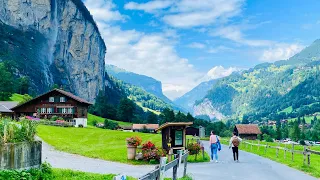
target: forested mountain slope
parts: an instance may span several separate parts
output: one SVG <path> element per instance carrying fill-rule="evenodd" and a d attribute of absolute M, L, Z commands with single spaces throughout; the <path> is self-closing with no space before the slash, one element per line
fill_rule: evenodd
<path fill-rule="evenodd" d="M 273 63 L 266 63 L 258 65 L 256 67 L 240 73 L 235 73 L 219 80 L 213 86 L 206 96 L 200 101 L 196 103 L 195 109 L 210 109 L 216 113 L 221 113 L 224 117 L 220 117 L 220 119 L 227 117 L 232 118 L 244 117 L 243 115 L 259 118 L 270 116 L 270 114 L 279 114 L 282 110 L 292 106 L 294 109 L 298 109 L 305 105 L 319 102 L 318 89 L 314 89 L 320 69 L 320 41 L 316 40 L 314 43 L 286 61 L 280 61 Z M 307 87 L 309 90 L 303 90 Z M 207 114 L 211 116 L 215 114 Z"/>

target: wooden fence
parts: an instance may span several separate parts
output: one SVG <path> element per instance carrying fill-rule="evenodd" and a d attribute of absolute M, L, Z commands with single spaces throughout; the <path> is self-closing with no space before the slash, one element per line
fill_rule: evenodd
<path fill-rule="evenodd" d="M 303 156 L 303 164 L 306 165 L 306 163 L 309 167 L 311 163 L 310 160 L 310 156 L 311 154 L 320 155 L 320 152 L 312 150 L 306 146 L 304 146 L 304 150 L 302 151 L 296 150 L 294 149 L 295 145 L 293 144 L 285 144 L 285 147 L 281 147 L 279 142 L 278 145 L 279 146 L 273 146 L 266 144 L 260 144 L 260 141 L 258 141 L 258 144 L 252 143 L 254 142 L 243 141 L 243 142 L 246 146 L 247 149 L 249 145 L 252 152 L 253 148 L 253 146 L 257 146 L 257 149 L 259 152 L 260 148 L 260 147 L 264 147 L 264 154 L 268 153 L 267 152 L 267 149 L 276 149 L 276 156 L 278 159 L 279 155 L 279 150 L 283 150 L 284 152 L 284 156 L 285 160 L 287 157 L 287 153 L 290 153 L 291 157 L 291 161 L 294 161 L 294 154 L 302 154 Z M 292 146 L 289 148 L 287 148 L 287 145 Z"/>
<path fill-rule="evenodd" d="M 163 180 L 164 178 L 164 173 L 170 169 L 173 168 L 173 172 L 172 177 L 173 180 L 177 180 L 177 171 L 182 161 L 184 165 L 183 176 L 186 176 L 187 168 L 187 159 L 189 152 L 187 151 L 185 151 L 183 155 L 183 151 L 179 151 L 179 154 L 176 154 L 174 160 L 166 164 L 167 158 L 165 157 L 161 157 L 160 162 L 160 166 L 156 166 L 156 168 L 150 172 L 143 176 L 138 179 L 141 180 Z"/>

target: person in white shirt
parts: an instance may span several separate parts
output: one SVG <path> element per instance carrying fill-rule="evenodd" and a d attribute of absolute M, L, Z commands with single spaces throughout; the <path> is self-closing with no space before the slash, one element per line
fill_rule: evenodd
<path fill-rule="evenodd" d="M 243 140 L 239 137 L 238 137 L 236 132 L 233 132 L 233 135 L 230 140 L 229 145 L 229 150 L 232 146 L 233 155 L 234 159 L 235 162 L 239 162 L 239 153 L 238 146 L 241 144 L 239 143 Z"/>

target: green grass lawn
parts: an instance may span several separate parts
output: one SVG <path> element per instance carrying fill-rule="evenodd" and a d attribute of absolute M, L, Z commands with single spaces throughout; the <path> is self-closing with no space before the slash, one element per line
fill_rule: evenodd
<path fill-rule="evenodd" d="M 75 171 L 67 169 L 53 169 L 53 179 L 58 180 L 96 180 L 113 180 L 113 179 L 115 175 L 113 174 L 100 174 L 84 172 L 79 171 Z M 131 177 L 127 177 L 128 180 L 136 180 L 136 179 Z"/>
<path fill-rule="evenodd" d="M 105 119 L 105 118 L 100 117 L 92 114 L 88 113 L 87 121 L 88 125 L 93 125 L 93 121 L 95 120 L 99 123 L 103 123 Z M 131 123 L 125 122 L 112 120 L 108 119 L 108 120 L 118 123 L 120 125 L 127 125 L 129 126 L 133 124 Z"/>
<path fill-rule="evenodd" d="M 279 150 L 279 156 L 277 159 L 276 154 L 276 149 L 267 148 L 267 152 L 265 155 L 265 149 L 264 147 L 260 147 L 259 151 L 257 146 L 253 146 L 252 151 L 250 145 L 246 146 L 246 145 L 242 143 L 239 148 L 241 150 L 256 154 L 260 156 L 265 157 L 278 162 L 289 166 L 294 168 L 305 172 L 311 175 L 319 178 L 320 176 L 320 156 L 312 154 L 310 157 L 311 164 L 310 167 L 303 165 L 303 155 L 299 154 L 294 154 L 294 161 L 291 160 L 291 153 L 289 152 L 286 153 L 286 158 L 285 158 L 283 150 Z M 279 144 L 275 142 L 274 143 L 260 142 L 260 144 L 267 144 L 271 146 L 276 146 Z M 303 150 L 303 146 L 297 145 L 295 145 L 295 150 L 299 150 L 301 151 Z M 223 139 L 220 141 L 224 144 L 229 144 L 228 139 Z M 286 147 L 291 149 L 292 145 L 288 145 L 280 144 L 281 147 Z M 319 151 L 320 147 L 313 146 L 311 149 Z M 253 143 L 258 144 L 258 141 L 248 141 Z"/>
<path fill-rule="evenodd" d="M 81 155 L 89 157 L 96 158 L 124 163 L 135 164 L 143 164 L 146 162 L 138 161 L 133 161 L 127 160 L 126 138 L 133 136 L 138 136 L 142 138 L 142 144 L 149 140 L 156 144 L 157 148 L 161 146 L 161 134 L 154 134 L 140 133 L 117 131 L 102 129 L 93 127 L 83 128 L 67 128 L 51 126 L 39 125 L 37 129 L 38 136 L 40 136 L 43 140 L 57 149 L 63 151 L 67 152 Z"/>

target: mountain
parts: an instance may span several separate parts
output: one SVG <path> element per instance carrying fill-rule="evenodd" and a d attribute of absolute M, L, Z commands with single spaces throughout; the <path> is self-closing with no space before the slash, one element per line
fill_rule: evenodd
<path fill-rule="evenodd" d="M 182 96 L 174 100 L 174 103 L 179 105 L 183 107 L 185 109 L 190 112 L 193 112 L 193 107 L 195 103 L 197 100 L 201 100 L 207 93 L 210 88 L 216 83 L 216 80 L 211 80 L 209 81 L 203 82 L 201 83 L 190 91 L 185 94 Z"/>
<path fill-rule="evenodd" d="M 135 88 L 137 92 L 138 91 L 140 92 L 144 91 L 146 92 L 142 94 L 144 94 L 152 99 L 157 99 L 158 103 L 162 104 L 163 104 L 164 102 L 166 107 L 170 107 L 175 110 L 185 111 L 184 109 L 180 107 L 175 104 L 163 94 L 162 89 L 162 83 L 159 81 L 153 78 L 143 75 L 138 74 L 124 70 L 113 65 L 108 65 L 107 63 L 106 68 L 106 72 L 117 79 L 122 81 L 124 84 L 123 89 L 130 95 L 131 90 L 125 90 L 129 88 Z M 150 108 L 154 110 L 159 110 L 159 108 L 160 107 L 155 107 L 157 108 Z M 161 107 L 164 107 L 164 105 L 161 105 Z M 133 86 L 126 85 L 129 84 Z M 163 108 L 160 108 L 161 111 Z M 153 95 L 152 97 L 149 95 Z M 150 100 L 148 97 L 148 101 Z M 161 103 L 160 102 L 159 100 L 161 100 Z"/>
<path fill-rule="evenodd" d="M 310 95 L 303 93 L 303 87 L 316 87 L 311 82 L 316 81 L 320 70 L 320 40 L 317 40 L 297 54 L 285 61 L 284 60 L 273 63 L 266 63 L 260 64 L 248 70 L 233 74 L 227 77 L 219 79 L 208 92 L 202 100 L 196 102 L 194 109 L 200 113 L 194 115 L 208 115 L 219 119 L 230 118 L 244 118 L 253 117 L 259 119 L 266 117 L 271 118 L 288 109 L 294 108 L 290 113 L 282 113 L 282 115 L 289 117 L 301 115 L 301 109 L 306 109 L 307 105 L 311 106 L 320 102 L 320 97 L 317 93 L 317 87 Z M 203 109 L 211 109 L 204 112 Z"/>
<path fill-rule="evenodd" d="M 30 79 L 30 90 L 36 94 L 42 93 L 48 90 L 55 84 L 62 86 L 67 90 L 75 94 L 92 102 L 95 98 L 99 91 L 105 84 L 105 67 L 104 63 L 106 47 L 97 26 L 89 12 L 81 0 L 31 0 L 25 1 L 19 0 L 15 1 L 7 0 L 0 0 L 0 62 L 4 62 L 10 65 L 13 70 L 15 78 L 26 77 Z"/>

